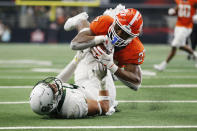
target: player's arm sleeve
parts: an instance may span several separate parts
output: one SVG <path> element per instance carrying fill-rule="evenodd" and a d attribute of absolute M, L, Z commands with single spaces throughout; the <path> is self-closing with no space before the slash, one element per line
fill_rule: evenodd
<path fill-rule="evenodd" d="M 76 68 L 78 64 L 85 56 L 87 52 L 79 51 L 78 51 L 71 62 L 67 65 L 65 67 L 56 77 L 62 81 L 64 83 L 65 83 L 70 79 Z"/>
<path fill-rule="evenodd" d="M 99 16 L 94 19 L 90 24 L 90 29 L 94 35 L 107 35 L 109 27 L 111 26 L 114 20 L 113 18 L 107 15 L 101 15 L 103 16 Z"/>

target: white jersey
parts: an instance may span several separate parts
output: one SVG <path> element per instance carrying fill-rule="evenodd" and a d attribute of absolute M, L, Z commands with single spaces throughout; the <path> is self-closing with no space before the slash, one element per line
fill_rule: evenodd
<path fill-rule="evenodd" d="M 80 87 L 76 89 L 67 88 L 69 87 L 67 86 L 66 85 L 66 89 L 64 89 L 66 93 L 65 94 L 65 98 L 61 109 L 59 113 L 57 114 L 60 116 L 64 118 L 82 118 L 87 116 L 88 112 L 88 106 L 86 100 L 86 96 L 84 94 L 84 89 L 81 87 Z"/>
<path fill-rule="evenodd" d="M 93 70 L 97 64 L 100 64 L 96 60 L 89 51 L 84 58 L 84 59 L 81 60 L 77 67 L 75 71 L 74 78 L 76 84 L 80 86 L 85 87 L 85 89 L 86 97 L 90 99 L 97 100 L 98 100 L 99 94 L 99 90 L 101 89 L 100 84 L 100 82 L 96 76 L 94 75 Z M 113 103 L 114 103 L 116 95 L 116 90 L 111 74 L 109 70 L 108 70 L 106 78 L 106 86 L 109 91 L 110 100 L 111 100 L 110 104 L 110 108 Z M 87 50 L 89 50 L 88 48 Z"/>

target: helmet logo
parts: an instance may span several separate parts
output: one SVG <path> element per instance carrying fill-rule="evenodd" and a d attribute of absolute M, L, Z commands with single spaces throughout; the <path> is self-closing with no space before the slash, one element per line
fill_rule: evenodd
<path fill-rule="evenodd" d="M 112 40 L 112 44 L 114 45 L 118 40 L 118 38 L 114 36 Z"/>
<path fill-rule="evenodd" d="M 48 104 L 48 106 L 44 106 L 41 108 L 41 112 L 49 112 L 52 108 L 52 104 Z"/>

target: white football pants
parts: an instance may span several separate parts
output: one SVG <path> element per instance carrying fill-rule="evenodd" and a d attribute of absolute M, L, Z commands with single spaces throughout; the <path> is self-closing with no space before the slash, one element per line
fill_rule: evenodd
<path fill-rule="evenodd" d="M 93 58 L 92 54 L 88 52 L 83 60 L 81 60 L 76 69 L 74 75 L 75 84 L 85 87 L 86 93 L 86 97 L 91 99 L 98 100 L 99 92 L 100 88 L 101 90 L 100 83 L 100 82 L 93 73 L 93 71 L 92 71 L 94 68 L 98 63 L 99 62 L 94 59 L 96 58 Z M 111 74 L 109 70 L 107 71 L 106 82 L 106 89 L 110 90 L 109 91 L 110 101 L 110 108 L 113 105 L 116 98 L 116 90 Z"/>

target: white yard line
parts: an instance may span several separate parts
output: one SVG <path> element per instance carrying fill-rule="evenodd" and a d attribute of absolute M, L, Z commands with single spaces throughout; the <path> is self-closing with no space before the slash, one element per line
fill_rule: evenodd
<path fill-rule="evenodd" d="M 169 85 L 142 85 L 141 88 L 197 88 L 197 84 L 171 84 Z M 32 88 L 33 86 L 34 85 L 30 86 L 32 85 L 29 85 L 25 86 L 0 86 L 0 89 L 14 89 L 12 88 L 18 89 L 16 88 L 20 89 L 27 88 Z M 116 88 L 129 88 L 123 85 L 116 85 Z"/>
<path fill-rule="evenodd" d="M 51 66 L 52 64 L 52 62 L 50 61 L 34 60 L 30 59 L 23 59 L 19 60 L 0 60 L 0 64 L 5 64 L 12 65 L 19 64 L 23 64 L 38 65 Z"/>
<path fill-rule="evenodd" d="M 142 85 L 141 88 L 197 88 L 197 84 L 171 84 L 169 85 Z M 117 88 L 129 88 L 123 85 L 116 85 Z"/>
<path fill-rule="evenodd" d="M 118 100 L 119 103 L 197 103 L 197 100 Z"/>
<path fill-rule="evenodd" d="M 116 100 L 120 103 L 197 103 L 197 100 Z M 0 104 L 29 104 L 29 101 L 18 101 L 14 102 L 8 101 L 10 102 L 0 102 Z"/>
<path fill-rule="evenodd" d="M 0 89 L 22 89 L 29 88 L 33 88 L 33 86 L 0 86 Z"/>
<path fill-rule="evenodd" d="M 143 76 L 143 79 L 196 79 L 197 77 L 197 76 L 189 76 L 183 75 L 179 75 L 173 76 L 175 75 L 169 76 L 171 75 L 166 76 L 162 75 L 164 76 Z"/>
<path fill-rule="evenodd" d="M 29 101 L 19 101 L 17 102 L 0 102 L 0 104 L 29 104 Z"/>
<path fill-rule="evenodd" d="M 47 76 L 0 76 L 0 79 L 43 79 L 49 77 Z"/>
<path fill-rule="evenodd" d="M 116 128 L 120 129 L 125 128 L 129 129 L 140 128 L 197 128 L 197 125 L 175 125 L 173 126 L 30 126 L 14 127 L 0 127 L 0 130 L 7 130 L 5 129 L 9 130 L 22 129 L 118 129 Z"/>
<path fill-rule="evenodd" d="M 197 76 L 186 76 L 182 75 L 184 76 L 143 76 L 143 79 L 197 79 Z M 43 79 L 49 76 L 0 76 L 0 79 Z"/>

